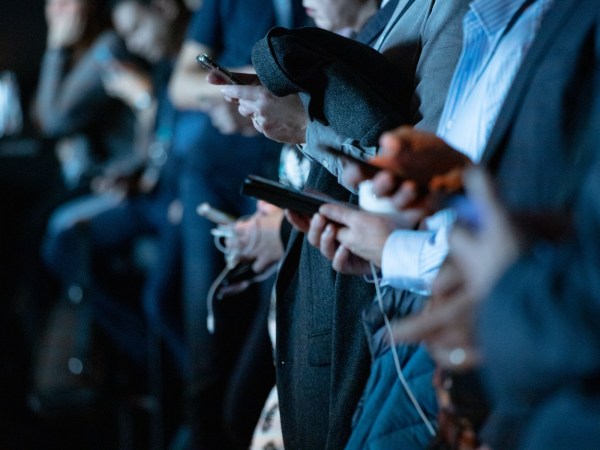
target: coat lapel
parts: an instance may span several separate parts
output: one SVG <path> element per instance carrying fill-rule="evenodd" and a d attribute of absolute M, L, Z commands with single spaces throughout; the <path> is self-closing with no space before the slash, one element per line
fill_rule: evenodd
<path fill-rule="evenodd" d="M 580 1 L 571 1 L 555 0 L 554 6 L 549 12 L 531 49 L 518 73 L 501 110 L 485 150 L 482 159 L 482 163 L 488 165 L 497 154 L 503 143 L 516 115 L 519 111 L 523 99 L 539 65 L 540 61 L 549 50 L 560 29 L 579 5 Z"/>

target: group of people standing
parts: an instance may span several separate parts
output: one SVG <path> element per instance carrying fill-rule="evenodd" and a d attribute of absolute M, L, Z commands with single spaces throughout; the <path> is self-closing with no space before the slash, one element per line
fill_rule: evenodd
<path fill-rule="evenodd" d="M 182 449 L 278 448 L 299 449 L 593 449 L 600 443 L 598 297 L 598 157 L 600 10 L 594 0 L 253 0 L 204 0 L 197 6 L 178 0 L 115 0 L 109 9 L 96 0 L 47 0 L 48 36 L 33 117 L 42 134 L 53 138 L 68 194 L 50 218 L 40 247 L 43 261 L 71 301 L 88 300 L 95 320 L 113 346 L 130 364 L 134 377 L 147 375 L 151 337 L 162 342 L 183 394 L 181 421 L 188 432 Z M 239 193 L 248 174 L 262 175 L 332 199 L 312 216 L 255 201 Z M 115 256 L 127 252 L 149 235 L 154 248 L 138 295 L 131 296 L 130 278 L 116 276 Z M 212 295 L 225 265 L 222 246 L 240 264 L 251 262 L 256 282 L 221 297 Z M 197 55 L 205 53 L 245 82 L 234 86 L 198 66 Z M 215 225 L 196 212 L 203 202 L 235 218 L 219 225 L 227 239 L 215 246 Z M 276 412 L 281 415 L 281 432 L 267 439 L 261 435 Z M 371 171 L 343 154 L 369 161 Z"/>

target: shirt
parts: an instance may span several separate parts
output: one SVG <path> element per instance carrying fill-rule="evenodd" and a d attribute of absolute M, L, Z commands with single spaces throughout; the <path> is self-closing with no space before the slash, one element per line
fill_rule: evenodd
<path fill-rule="evenodd" d="M 463 20 L 463 49 L 451 83 L 438 129 L 436 134 L 475 162 L 479 161 L 508 92 L 553 0 L 506 0 L 474 0 Z M 448 234 L 454 215 L 446 209 L 437 213 L 425 221 L 426 231 L 396 230 L 387 240 L 382 253 L 382 273 L 384 281 L 396 288 L 406 289 L 422 294 L 429 294 L 431 283 L 448 252 Z"/>
<path fill-rule="evenodd" d="M 262 38 L 277 22 L 277 14 L 273 0 L 204 0 L 202 7 L 195 12 L 188 27 L 186 38 L 203 45 L 214 51 L 217 62 L 225 67 L 236 68 L 252 65 L 251 52 L 255 43 Z M 214 173 L 225 170 L 233 164 L 244 164 L 240 157 L 241 152 L 249 159 L 252 154 L 259 158 L 271 154 L 275 155 L 280 144 L 269 140 L 262 135 L 247 137 L 237 134 L 223 135 L 213 126 L 208 115 L 199 111 L 182 111 L 178 116 L 172 142 L 174 152 L 186 155 L 185 169 L 194 173 L 205 172 Z M 290 23 L 297 25 L 302 23 L 305 17 L 300 2 L 295 0 L 288 11 L 293 14 Z M 225 153 L 217 149 L 231 149 Z"/>

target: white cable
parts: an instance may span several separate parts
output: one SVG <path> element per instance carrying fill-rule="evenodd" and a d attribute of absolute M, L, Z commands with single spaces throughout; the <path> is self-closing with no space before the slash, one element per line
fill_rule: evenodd
<path fill-rule="evenodd" d="M 393 331 L 388 317 L 385 311 L 378 277 L 375 266 L 371 261 L 370 265 L 376 291 L 376 295 L 379 307 L 384 319 L 386 329 L 389 335 L 392 354 L 396 370 L 399 380 L 412 403 L 431 435 L 435 438 L 436 434 L 434 427 L 426 416 L 423 410 L 407 382 L 402 371 L 396 347 L 394 344 Z"/>
<path fill-rule="evenodd" d="M 212 284 L 208 292 L 207 297 L 207 321 L 206 325 L 208 330 L 210 334 L 213 334 L 215 329 L 215 323 L 213 306 L 214 296 L 219 285 L 225 278 L 231 269 L 229 267 L 225 267 L 225 269 L 220 273 Z"/>

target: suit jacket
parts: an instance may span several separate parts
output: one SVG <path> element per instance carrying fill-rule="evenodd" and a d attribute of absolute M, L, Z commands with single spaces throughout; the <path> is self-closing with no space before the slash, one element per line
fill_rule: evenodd
<path fill-rule="evenodd" d="M 361 323 L 361 310 L 370 303 L 374 293 L 373 287 L 360 277 L 340 275 L 333 271 L 330 263 L 297 232 L 291 235 L 276 285 L 277 307 L 277 328 L 276 353 L 277 381 L 285 446 L 291 449 L 341 449 L 347 441 L 351 427 L 351 418 L 367 378 L 370 360 Z M 413 93 L 414 120 L 422 120 L 432 124 L 437 123 L 454 68 L 462 46 L 461 21 L 469 0 L 458 0 L 439 2 L 428 0 L 401 0 L 387 29 L 383 31 L 383 44 L 375 47 L 385 50 L 411 81 L 408 87 Z M 351 194 L 339 185 L 325 167 L 314 163 L 306 187 L 324 192 L 337 199 L 347 201 L 351 199 Z"/>
<path fill-rule="evenodd" d="M 485 372 L 495 403 L 495 416 L 503 426 L 490 424 L 487 437 L 493 448 L 515 448 L 522 437 L 522 425 L 527 423 L 533 407 L 552 390 L 571 379 L 599 374 L 599 340 L 600 248 L 598 221 L 600 171 L 588 162 L 598 142 L 598 114 L 591 114 L 597 108 L 598 68 L 600 53 L 599 4 L 593 0 L 578 0 L 567 2 L 557 1 L 549 12 L 505 102 L 484 155 L 484 160 L 495 176 L 500 195 L 512 211 L 567 216 L 573 209 L 574 193 L 586 186 L 587 194 L 582 211 L 584 217 L 577 220 L 583 242 L 573 241 L 566 249 L 557 244 L 536 246 L 506 273 L 482 309 L 480 320 L 480 335 L 488 363 Z M 535 237 L 545 234 L 543 229 L 528 231 Z M 581 184 L 589 173 L 587 185 Z"/>

